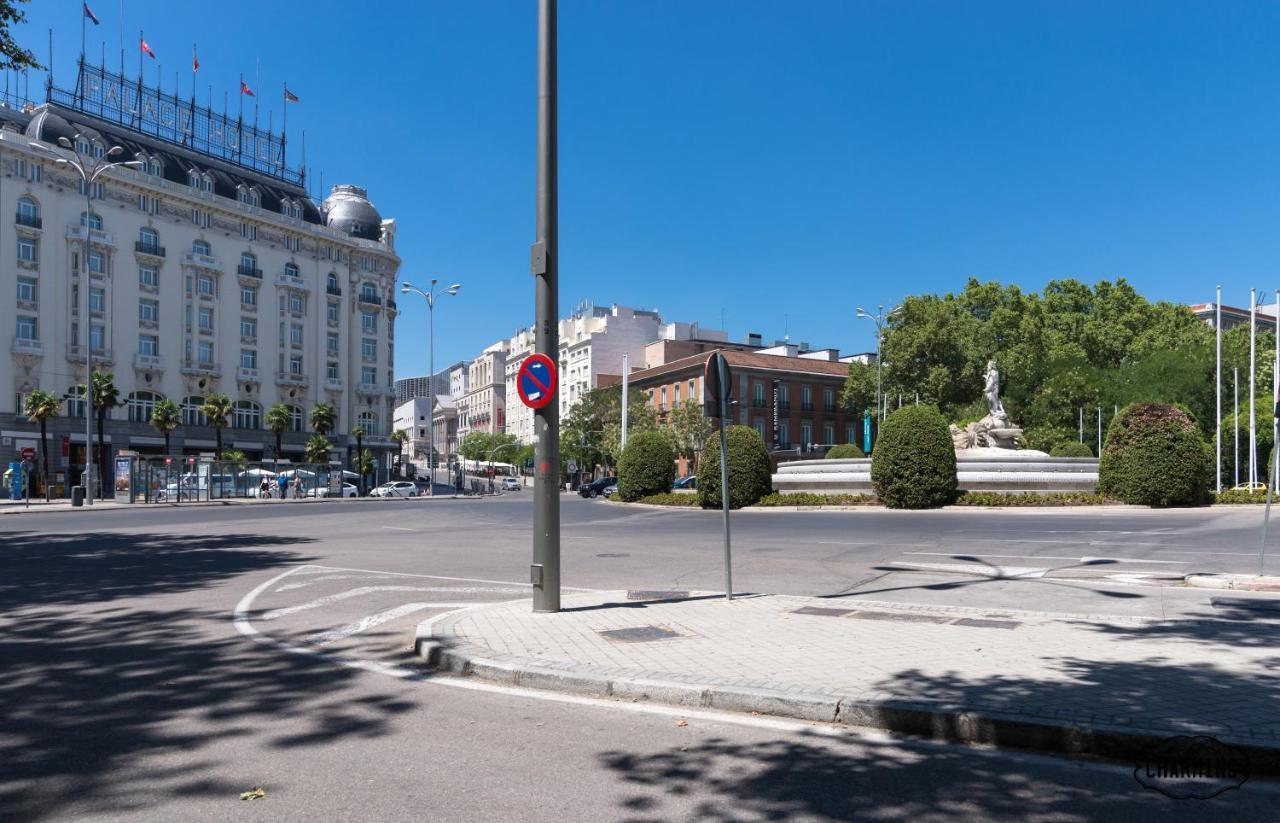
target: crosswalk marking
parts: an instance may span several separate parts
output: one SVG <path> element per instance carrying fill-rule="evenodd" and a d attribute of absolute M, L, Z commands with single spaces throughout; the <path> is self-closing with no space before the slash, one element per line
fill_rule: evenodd
<path fill-rule="evenodd" d="M 528 594 L 525 591 L 507 588 L 483 587 L 431 587 L 409 586 L 367 586 L 353 589 L 296 605 L 271 610 L 260 616 L 259 620 L 268 621 L 299 612 L 327 606 L 337 602 L 378 592 L 415 592 L 462 594 L 501 594 L 519 597 Z M 467 605 L 459 603 L 451 605 Z"/>
<path fill-rule="evenodd" d="M 314 646 L 324 646 L 353 635 L 358 634 L 385 623 L 416 612 L 428 609 L 446 609 L 479 604 L 471 602 L 427 603 L 411 602 L 373 615 L 367 616 L 353 623 L 334 629 L 309 635 L 303 638 L 304 642 Z"/>

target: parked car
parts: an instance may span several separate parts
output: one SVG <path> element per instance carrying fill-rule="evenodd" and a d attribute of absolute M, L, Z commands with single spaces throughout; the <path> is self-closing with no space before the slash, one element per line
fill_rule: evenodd
<path fill-rule="evenodd" d="M 414 497 L 418 496 L 418 489 L 416 484 L 410 481 L 395 481 L 383 484 L 375 488 L 370 492 L 369 496 L 374 497 Z"/>
<path fill-rule="evenodd" d="M 672 491 L 685 490 L 696 490 L 696 475 L 687 475 L 676 480 L 673 484 Z"/>
<path fill-rule="evenodd" d="M 603 497 L 610 498 L 617 490 L 617 485 L 616 481 L 605 486 L 602 491 Z"/>
<path fill-rule="evenodd" d="M 589 484 L 584 485 L 579 488 L 579 494 L 585 498 L 593 498 L 601 495 L 606 487 L 612 485 L 616 485 L 617 481 L 617 477 L 604 477 L 596 480 Z"/>
<path fill-rule="evenodd" d="M 505 477 L 502 481 L 501 488 L 505 491 L 518 491 L 521 489 L 521 485 L 518 479 L 514 477 Z"/>
<path fill-rule="evenodd" d="M 341 497 L 346 498 L 353 498 L 358 496 L 358 491 L 356 485 L 349 483 L 343 483 L 341 490 Z M 314 488 L 307 490 L 307 496 L 312 497 L 322 497 L 339 496 L 331 494 L 329 488 L 327 487 Z"/>

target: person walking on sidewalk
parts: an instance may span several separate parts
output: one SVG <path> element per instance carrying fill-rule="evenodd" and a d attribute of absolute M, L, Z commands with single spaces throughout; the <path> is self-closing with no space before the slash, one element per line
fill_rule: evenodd
<path fill-rule="evenodd" d="M 261 479 L 259 487 L 259 499 L 262 500 L 268 499 L 271 493 L 270 488 L 270 483 L 268 477 L 264 475 Z"/>
<path fill-rule="evenodd" d="M 302 481 L 300 473 L 295 472 L 295 475 L 293 483 L 294 499 L 302 499 Z"/>

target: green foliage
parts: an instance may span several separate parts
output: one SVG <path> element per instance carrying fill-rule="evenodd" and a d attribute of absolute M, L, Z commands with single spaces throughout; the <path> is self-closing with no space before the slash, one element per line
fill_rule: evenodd
<path fill-rule="evenodd" d="M 828 450 L 825 456 L 826 459 L 839 459 L 862 458 L 865 456 L 861 449 L 855 444 L 851 443 L 847 443 L 834 446 Z"/>
<path fill-rule="evenodd" d="M 691 494 L 682 494 L 669 492 L 644 496 L 634 502 L 652 505 L 683 507 L 690 507 L 698 505 L 697 495 Z M 619 488 L 619 492 L 608 499 L 613 502 L 622 502 Z"/>
<path fill-rule="evenodd" d="M 61 403 L 57 397 L 49 392 L 39 389 L 34 389 L 25 396 L 23 404 L 23 414 L 30 421 L 40 423 L 57 417 L 60 413 Z"/>
<path fill-rule="evenodd" d="M 245 464 L 249 461 L 246 453 L 238 449 L 227 449 L 221 454 L 221 459 L 226 462 L 238 464 Z"/>
<path fill-rule="evenodd" d="M 958 506 L 997 507 L 1073 506 L 1103 505 L 1115 502 L 1102 495 L 1078 492 L 1048 493 L 1019 493 L 1005 494 L 993 492 L 963 492 L 954 503 Z"/>
<path fill-rule="evenodd" d="M 228 425 L 228 420 L 233 411 L 233 405 L 231 400 L 228 396 L 218 393 L 212 393 L 205 398 L 200 410 L 210 426 L 220 429 Z"/>
<path fill-rule="evenodd" d="M 751 427 L 738 425 L 729 427 L 726 433 L 728 450 L 729 506 L 734 509 L 752 505 L 771 492 L 771 464 L 766 447 L 759 434 Z M 718 508 L 722 507 L 721 486 L 720 441 L 718 434 L 709 438 L 698 468 L 696 497 L 704 508 Z"/>
<path fill-rule="evenodd" d="M 635 501 L 646 496 L 669 492 L 675 477 L 675 457 L 671 446 L 666 437 L 657 431 L 642 431 L 630 436 L 618 465 L 618 486 L 617 495 L 625 502 Z"/>
<path fill-rule="evenodd" d="M 1267 497 L 1266 489 L 1255 489 L 1251 491 L 1247 489 L 1224 489 L 1223 491 L 1214 495 L 1212 503 L 1217 504 L 1265 504 Z M 1280 502 L 1273 499 L 1273 503 Z"/>
<path fill-rule="evenodd" d="M 309 416 L 309 423 L 313 431 L 320 435 L 329 435 L 336 426 L 337 416 L 336 409 L 329 403 L 321 401 L 314 406 Z"/>
<path fill-rule="evenodd" d="M 466 460 L 481 462 L 507 463 L 512 461 L 518 452 L 518 446 L 516 436 L 506 433 L 491 434 L 477 431 L 468 433 L 459 445 L 458 454 Z"/>
<path fill-rule="evenodd" d="M 1064 441 L 1052 447 L 1049 452 L 1051 457 L 1074 458 L 1090 458 L 1094 456 L 1092 448 L 1088 444 L 1076 441 Z"/>
<path fill-rule="evenodd" d="M 177 403 L 167 398 L 158 402 L 151 413 L 150 422 L 155 429 L 164 436 L 164 454 L 170 454 L 170 434 L 181 425 L 181 413 Z"/>
<path fill-rule="evenodd" d="M 823 506 L 837 506 L 866 505 L 874 502 L 875 498 L 871 495 L 855 494 L 823 494 L 803 492 L 795 493 L 775 493 L 764 496 L 754 505 L 758 507 Z"/>
<path fill-rule="evenodd" d="M 711 421 L 705 414 L 702 403 L 691 398 L 674 404 L 665 421 L 662 430 L 671 444 L 674 454 L 696 464 L 697 457 L 704 451 L 708 439 L 713 429 Z"/>
<path fill-rule="evenodd" d="M 871 476 L 878 497 L 887 507 L 914 509 L 937 507 L 953 503 L 957 495 L 956 461 L 953 443 L 944 418 L 934 406 L 905 406 L 892 412 L 882 426 L 880 436 L 873 453 Z"/>
<path fill-rule="evenodd" d="M 850 363 L 844 387 L 841 394 L 841 405 L 855 415 L 860 415 L 864 410 L 874 408 L 876 401 L 876 366 L 854 361 Z"/>
<path fill-rule="evenodd" d="M 110 409 L 120 405 L 118 389 L 114 383 L 113 373 L 94 371 L 92 375 L 92 403 L 94 409 L 101 419 Z"/>
<path fill-rule="evenodd" d="M 42 68 L 32 52 L 19 46 L 12 34 L 11 30 L 16 24 L 26 22 L 25 12 L 17 7 L 17 3 L 24 3 L 29 0 L 0 0 L 0 70 L 15 70 L 20 71 Z"/>
<path fill-rule="evenodd" d="M 574 459 L 581 468 L 589 471 L 598 464 L 616 465 L 621 454 L 621 386 L 616 384 L 587 391 L 561 420 L 561 455 L 564 460 Z M 638 432 L 657 428 L 656 418 L 643 392 L 635 391 L 628 394 L 628 436 Z"/>
<path fill-rule="evenodd" d="M 1099 467 L 1099 492 L 1125 503 L 1153 506 L 1194 505 L 1205 502 L 1212 471 L 1209 455 L 1195 422 L 1185 410 L 1168 404 L 1133 404 L 1124 408 L 1109 427 Z"/>
<path fill-rule="evenodd" d="M 1236 428 L 1239 431 L 1240 484 L 1248 483 L 1249 449 L 1249 414 L 1246 394 L 1238 415 L 1231 414 L 1229 408 L 1225 409 L 1222 424 L 1222 476 L 1224 485 L 1235 485 Z M 1267 469 L 1273 450 L 1273 419 L 1271 401 L 1268 390 L 1267 396 L 1255 398 L 1255 411 L 1256 464 L 1258 468 L 1259 480 L 1265 482 L 1267 476 Z M 1209 437 L 1211 455 L 1216 467 L 1216 454 L 1212 451 L 1212 432 Z"/>
<path fill-rule="evenodd" d="M 319 434 L 315 434 L 310 437 L 305 445 L 304 452 L 304 458 L 306 462 L 317 464 L 328 464 L 331 450 L 331 445 L 329 441 L 325 436 Z"/>

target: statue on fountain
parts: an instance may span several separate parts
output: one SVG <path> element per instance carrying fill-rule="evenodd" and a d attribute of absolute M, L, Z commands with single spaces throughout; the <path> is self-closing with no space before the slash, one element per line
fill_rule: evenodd
<path fill-rule="evenodd" d="M 967 425 L 963 429 L 953 424 L 949 428 L 956 449 L 991 448 L 1014 450 L 1019 448 L 1017 440 L 1022 433 L 1022 429 L 1012 424 L 999 398 L 999 374 L 995 361 L 991 359 L 987 365 L 983 395 L 988 405 L 988 413 L 983 419 Z"/>

